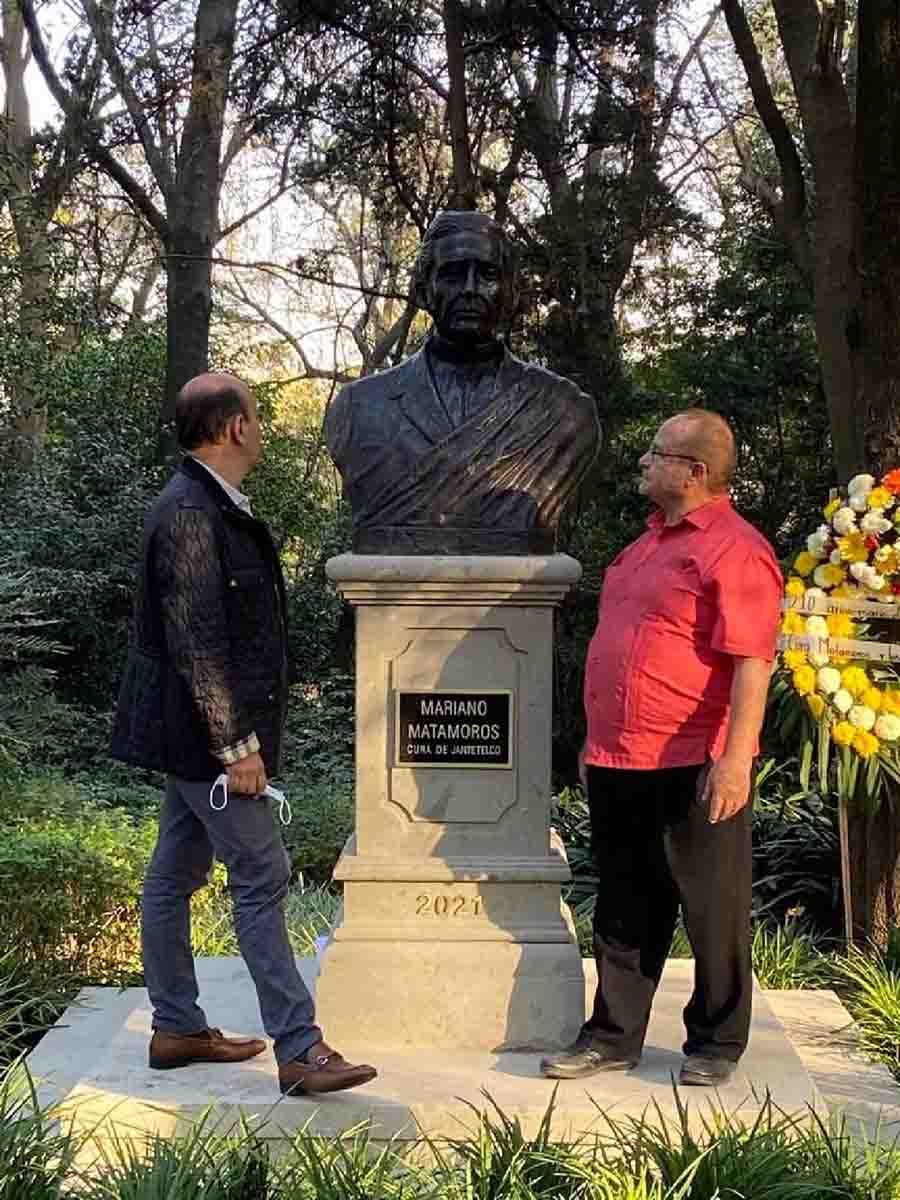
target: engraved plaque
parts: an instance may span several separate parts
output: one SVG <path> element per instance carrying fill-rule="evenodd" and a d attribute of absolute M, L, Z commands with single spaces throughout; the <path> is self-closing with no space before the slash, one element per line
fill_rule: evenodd
<path fill-rule="evenodd" d="M 395 765 L 401 767 L 469 767 L 481 769 L 512 769 L 512 692 L 508 690 L 454 690 L 410 691 L 398 689 L 396 693 L 395 742 Z"/>

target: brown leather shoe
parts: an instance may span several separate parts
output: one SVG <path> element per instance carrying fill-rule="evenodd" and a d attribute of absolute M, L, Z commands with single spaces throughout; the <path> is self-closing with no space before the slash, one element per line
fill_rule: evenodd
<path fill-rule="evenodd" d="M 323 1042 L 318 1042 L 306 1054 L 278 1067 L 280 1091 L 286 1095 L 300 1095 L 332 1092 L 352 1088 L 373 1080 L 377 1075 L 376 1069 L 368 1065 L 351 1065 L 337 1052 Z"/>
<path fill-rule="evenodd" d="M 177 1035 L 158 1030 L 154 1030 L 149 1049 L 149 1067 L 160 1070 L 175 1069 L 197 1063 L 235 1063 L 245 1061 L 262 1053 L 266 1048 L 266 1042 L 260 1039 L 225 1038 L 220 1029 L 210 1028 L 191 1035 Z"/>

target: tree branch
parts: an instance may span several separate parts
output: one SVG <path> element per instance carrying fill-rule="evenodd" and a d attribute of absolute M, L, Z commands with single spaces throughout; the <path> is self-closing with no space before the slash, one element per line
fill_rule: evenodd
<path fill-rule="evenodd" d="M 125 104 L 144 151 L 147 162 L 164 197 L 168 204 L 174 185 L 173 167 L 165 158 L 152 133 L 146 106 L 135 92 L 115 45 L 110 28 L 95 0 L 82 0 L 90 29 L 104 58 L 114 83 Z"/>
<path fill-rule="evenodd" d="M 251 297 L 237 278 L 233 277 L 234 293 L 244 303 L 259 316 L 261 320 L 287 342 L 295 352 L 303 366 L 306 378 L 327 379 L 342 383 L 352 382 L 356 377 L 336 369 L 330 370 L 314 366 L 309 359 L 300 340 L 276 319 L 270 312 Z"/>
<path fill-rule="evenodd" d="M 79 116 L 78 103 L 62 83 L 50 59 L 37 19 L 32 0 L 18 0 L 27 32 L 32 54 L 47 86 L 66 118 L 85 119 L 85 135 L 87 152 L 96 164 L 117 183 L 134 207 L 147 221 L 164 243 L 169 238 L 169 228 L 166 218 L 153 202 L 145 188 L 124 166 L 115 159 L 111 152 L 100 140 L 93 122 Z"/>
<path fill-rule="evenodd" d="M 744 68 L 757 111 L 772 143 L 780 167 L 782 187 L 782 210 L 784 222 L 793 229 L 798 223 L 806 224 L 806 191 L 802 165 L 796 145 L 771 89 L 755 39 L 740 0 L 722 0 L 722 7 L 735 48 Z M 797 261 L 802 271 L 809 272 L 808 253 L 805 262 Z M 791 235 L 791 245 L 798 239 L 794 231 Z"/>
<path fill-rule="evenodd" d="M 681 93 L 681 87 L 687 70 L 692 60 L 698 55 L 700 48 L 715 25 L 722 10 L 720 3 L 711 12 L 699 33 L 693 40 L 678 66 L 669 95 L 662 109 L 655 139 L 656 151 L 660 153 L 666 140 Z"/>

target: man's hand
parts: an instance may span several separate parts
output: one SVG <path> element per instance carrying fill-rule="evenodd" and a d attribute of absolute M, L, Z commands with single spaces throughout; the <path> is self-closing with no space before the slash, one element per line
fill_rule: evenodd
<path fill-rule="evenodd" d="M 726 753 L 717 761 L 713 763 L 706 777 L 702 800 L 703 804 L 708 804 L 710 824 L 727 820 L 735 815 L 751 800 L 751 789 L 752 758 L 729 757 Z"/>
<path fill-rule="evenodd" d="M 263 760 L 259 753 L 253 753 L 226 767 L 229 791 L 237 794 L 251 796 L 258 796 L 264 791 L 268 781 Z"/>

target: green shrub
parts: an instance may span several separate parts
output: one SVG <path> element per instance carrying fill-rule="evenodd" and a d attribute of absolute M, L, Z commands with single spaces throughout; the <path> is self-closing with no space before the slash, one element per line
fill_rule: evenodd
<path fill-rule="evenodd" d="M 21 963 L 64 963 L 90 977 L 126 976 L 137 969 L 137 903 L 143 871 L 155 838 L 155 821 L 137 818 L 122 809 L 107 809 L 91 802 L 78 785 L 50 777 L 30 779 L 24 787 L 0 793 L 0 815 L 6 830 L 0 846 L 0 944 L 14 947 Z"/>
<path fill-rule="evenodd" d="M 284 786 L 292 808 L 291 824 L 282 828 L 282 834 L 296 874 L 309 884 L 324 884 L 330 881 L 334 867 L 349 835 L 354 828 L 354 810 L 353 793 L 348 785 L 339 783 L 306 784 L 299 775 L 284 780 Z"/>
<path fill-rule="evenodd" d="M 758 918 L 778 922 L 800 911 L 805 919 L 827 934 L 838 934 L 840 927 L 840 859 L 836 797 L 799 788 L 799 765 L 795 759 L 769 759 L 763 763 L 758 776 L 753 823 L 754 913 Z"/>
<path fill-rule="evenodd" d="M 282 831 L 295 870 L 306 882 L 316 884 L 327 883 L 344 845 L 354 826 L 354 798 L 355 690 L 352 678 L 342 673 L 331 673 L 317 685 L 296 686 L 292 689 L 285 738 L 284 760 L 280 780 L 291 804 L 293 819 Z"/>

